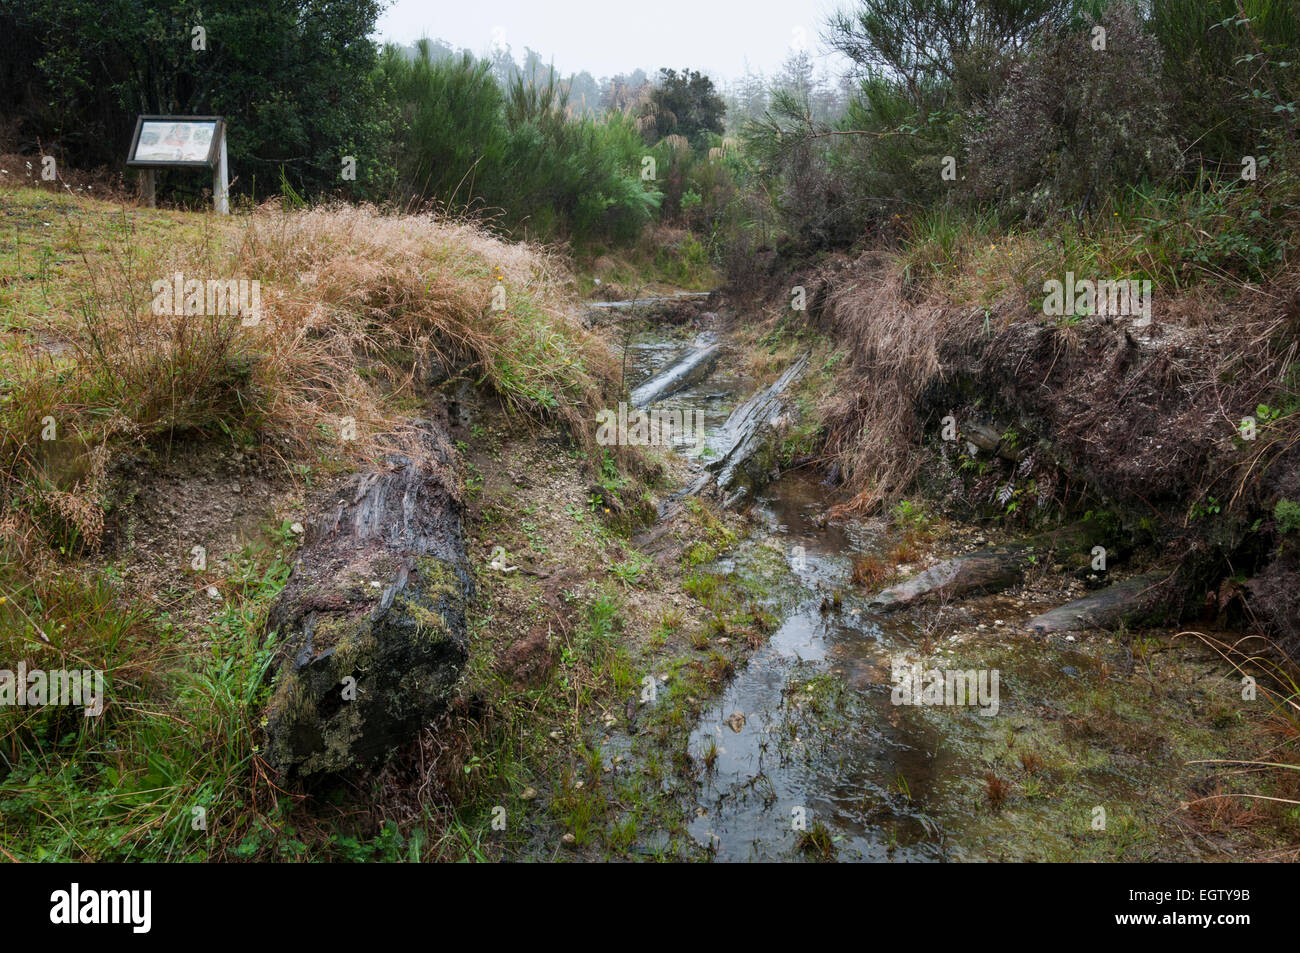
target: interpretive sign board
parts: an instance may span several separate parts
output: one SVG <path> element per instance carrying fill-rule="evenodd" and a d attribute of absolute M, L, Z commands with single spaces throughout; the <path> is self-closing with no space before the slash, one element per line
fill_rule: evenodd
<path fill-rule="evenodd" d="M 140 115 L 137 121 L 127 161 L 127 166 L 141 168 L 145 196 L 151 207 L 155 204 L 154 185 L 154 169 L 166 167 L 196 167 L 213 169 L 214 206 L 219 213 L 228 214 L 228 174 L 224 118 L 217 116 L 172 116 Z"/>

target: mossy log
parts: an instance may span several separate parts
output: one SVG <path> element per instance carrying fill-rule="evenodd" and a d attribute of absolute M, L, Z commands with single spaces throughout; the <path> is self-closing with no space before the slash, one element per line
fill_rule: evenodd
<path fill-rule="evenodd" d="M 445 706 L 468 656 L 465 611 L 473 590 L 463 541 L 462 508 L 453 467 L 454 456 L 441 425 L 424 422 L 410 452 L 390 454 L 379 467 L 355 475 L 311 527 L 285 588 L 269 612 L 268 631 L 278 633 L 276 682 L 266 713 L 264 760 L 280 773 L 304 775 L 337 772 L 382 761 L 395 747 L 410 739 Z"/>
<path fill-rule="evenodd" d="M 1102 540 L 1104 532 L 1094 521 L 1084 521 L 1013 543 L 987 548 L 943 561 L 895 585 L 882 590 L 869 600 L 872 607 L 893 608 L 909 605 L 928 598 L 951 599 L 974 593 L 990 593 L 1004 590 L 1021 582 L 1028 568 L 1038 562 L 1073 554 L 1087 553 Z"/>

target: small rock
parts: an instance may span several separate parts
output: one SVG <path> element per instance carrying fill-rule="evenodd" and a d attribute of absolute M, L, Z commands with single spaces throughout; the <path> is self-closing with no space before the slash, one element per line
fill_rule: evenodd
<path fill-rule="evenodd" d="M 565 833 L 561 839 L 561 843 L 567 848 L 576 848 L 576 838 L 574 834 L 570 833 Z"/>
<path fill-rule="evenodd" d="M 297 535 L 302 535 L 305 531 L 304 525 L 298 522 L 293 522 L 290 527 L 291 532 Z"/>
<path fill-rule="evenodd" d="M 222 597 L 215 586 L 210 586 L 206 588 L 206 593 L 209 599 L 216 601 L 220 601 Z"/>
<path fill-rule="evenodd" d="M 527 801 L 535 799 L 537 795 L 537 790 L 530 786 L 531 787 L 526 787 L 520 795 L 520 799 Z"/>

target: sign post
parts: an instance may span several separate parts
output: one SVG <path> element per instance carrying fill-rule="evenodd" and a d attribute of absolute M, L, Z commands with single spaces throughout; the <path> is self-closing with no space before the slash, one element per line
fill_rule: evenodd
<path fill-rule="evenodd" d="M 140 115 L 137 121 L 127 162 L 127 166 L 141 168 L 143 196 L 151 208 L 156 206 L 155 169 L 167 167 L 211 168 L 212 172 L 214 210 L 220 214 L 229 214 L 229 178 L 224 118 L 217 116 L 162 116 Z"/>
<path fill-rule="evenodd" d="M 217 166 L 213 168 L 213 185 L 214 207 L 218 214 L 229 214 L 228 190 L 229 186 L 227 158 L 227 147 L 224 132 L 224 123 L 219 130 L 219 137 L 220 141 Z"/>

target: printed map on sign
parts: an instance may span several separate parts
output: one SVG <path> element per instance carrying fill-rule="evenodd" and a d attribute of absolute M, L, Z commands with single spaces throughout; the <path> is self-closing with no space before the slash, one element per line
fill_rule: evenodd
<path fill-rule="evenodd" d="M 138 161 L 156 161 L 207 162 L 217 124 L 215 121 L 201 122 L 160 120 L 147 120 L 142 123 L 134 159 Z"/>

